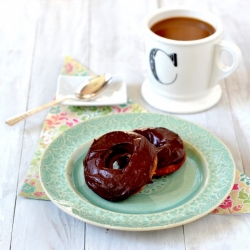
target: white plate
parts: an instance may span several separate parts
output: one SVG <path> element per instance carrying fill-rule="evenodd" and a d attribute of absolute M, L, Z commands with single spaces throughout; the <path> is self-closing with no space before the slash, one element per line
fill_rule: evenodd
<path fill-rule="evenodd" d="M 126 84 L 122 76 L 118 75 L 113 75 L 112 79 L 110 82 L 108 87 L 99 95 L 94 99 L 90 101 L 85 101 L 74 98 L 74 93 L 77 87 L 85 81 L 87 82 L 88 79 L 92 77 L 88 76 L 72 76 L 60 75 L 58 78 L 57 88 L 56 95 L 56 100 L 61 96 L 72 95 L 72 99 L 64 101 L 62 104 L 66 105 L 79 106 L 91 106 L 114 105 L 123 104 L 127 103 L 127 97 Z"/>
<path fill-rule="evenodd" d="M 148 80 L 145 80 L 142 85 L 141 91 L 142 97 L 143 95 L 144 100 L 152 106 L 160 110 L 166 111 L 172 113 L 176 113 L 185 114 L 201 112 L 210 108 L 217 104 L 221 97 L 222 91 L 220 85 L 215 86 L 209 93 L 201 98 L 189 100 L 190 101 L 184 100 L 178 100 L 170 99 L 162 95 L 156 94 L 150 87 Z"/>

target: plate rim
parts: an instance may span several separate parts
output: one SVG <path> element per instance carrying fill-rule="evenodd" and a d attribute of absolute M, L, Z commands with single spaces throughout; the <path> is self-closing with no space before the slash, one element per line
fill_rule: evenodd
<path fill-rule="evenodd" d="M 63 132 L 54 139 L 49 146 L 45 150 L 40 162 L 39 169 L 39 174 L 42 187 L 45 192 L 52 202 L 58 207 L 65 212 L 73 217 L 78 219 L 84 222 L 97 226 L 111 229 L 127 231 L 148 231 L 159 230 L 176 227 L 182 225 L 189 223 L 203 217 L 208 214 L 216 208 L 228 195 L 230 193 L 234 183 L 236 171 L 235 163 L 233 157 L 231 153 L 225 144 L 215 135 L 211 132 L 205 128 L 192 122 L 185 120 L 181 118 L 163 114 L 151 113 L 131 113 L 127 114 L 114 114 L 103 116 L 98 116 L 78 124 L 71 128 Z M 111 117 L 126 116 L 134 116 L 163 117 L 174 120 L 183 122 L 196 127 L 207 133 L 223 146 L 230 158 L 232 166 L 232 179 L 229 187 L 223 198 L 220 198 L 220 202 L 212 206 L 206 211 L 203 212 L 188 219 L 184 219 L 183 221 L 162 225 L 144 227 L 140 227 L 118 226 L 100 222 L 96 222 L 83 217 L 73 213 L 68 210 L 59 202 L 53 197 L 47 189 L 42 179 L 42 165 L 44 157 L 53 145 L 53 142 L 67 133 L 80 126 L 85 126 L 83 125 L 87 123 L 94 122 L 94 120 L 98 120 L 113 116 Z M 102 210 L 112 214 L 124 214 L 117 212 L 111 211 L 98 207 L 93 204 L 90 205 L 98 209 L 98 210 Z M 142 216 L 146 214 L 125 214 L 123 215 Z M 193 200 L 191 199 L 185 204 L 189 204 Z M 153 213 L 154 214 L 160 214 L 163 212 Z M 87 138 L 83 143 L 89 140 Z M 190 143 L 195 147 L 192 143 L 188 141 Z M 204 188 L 205 189 L 207 184 L 206 184 Z M 73 149 L 76 150 L 77 148 Z"/>

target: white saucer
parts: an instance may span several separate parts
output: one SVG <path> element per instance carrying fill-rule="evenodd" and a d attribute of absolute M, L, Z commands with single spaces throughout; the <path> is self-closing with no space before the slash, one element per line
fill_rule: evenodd
<path fill-rule="evenodd" d="M 222 92 L 220 85 L 215 86 L 211 91 L 210 93 L 203 97 L 198 99 L 192 100 L 178 100 L 168 99 L 167 97 L 154 93 L 150 87 L 148 80 L 145 80 L 142 85 L 141 92 L 144 99 L 147 103 L 156 108 L 160 110 L 165 111 L 172 113 L 179 113 L 183 114 L 194 113 L 206 110 L 210 108 L 216 104 L 220 99 Z"/>
<path fill-rule="evenodd" d="M 67 100 L 62 103 L 63 105 L 86 106 L 91 106 L 114 105 L 123 104 L 127 103 L 127 95 L 126 84 L 122 76 L 118 75 L 113 75 L 108 87 L 99 95 L 94 99 L 90 101 L 86 101 L 78 99 L 73 95 L 77 87 L 82 84 L 90 78 L 90 76 L 74 76 L 60 75 L 58 78 L 57 88 L 56 95 L 56 99 L 60 98 L 61 96 L 72 95 L 72 99 Z"/>

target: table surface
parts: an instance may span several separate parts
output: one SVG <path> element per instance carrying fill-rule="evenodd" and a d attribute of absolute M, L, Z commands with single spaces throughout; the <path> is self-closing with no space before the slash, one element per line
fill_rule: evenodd
<path fill-rule="evenodd" d="M 0 249 L 199 249 L 250 249 L 250 222 L 249 215 L 208 215 L 191 223 L 171 229 L 148 232 L 126 232 L 106 229 L 88 224 L 73 218 L 59 209 L 51 202 L 26 199 L 18 196 L 35 149 L 47 111 L 42 112 L 12 127 L 7 126 L 4 122 L 7 118 L 52 100 L 55 94 L 57 79 L 65 56 L 69 55 L 83 63 L 95 72 L 102 73 L 109 72 L 113 74 L 123 73 L 127 82 L 128 96 L 151 112 L 163 113 L 149 106 L 142 98 L 140 92 L 141 85 L 146 77 L 144 54 L 143 22 L 146 15 L 151 11 L 162 6 L 173 6 L 173 1 L 126 0 L 114 1 L 89 0 L 13 1 L 0 1 L 0 120 L 0 157 L 1 161 L 0 190 Z M 209 110 L 195 114 L 181 115 L 173 115 L 196 123 L 211 131 L 224 142 L 231 152 L 238 170 L 250 175 L 250 89 L 249 85 L 250 75 L 250 53 L 249 49 L 250 31 L 250 2 L 246 0 L 219 1 L 215 0 L 192 1 L 177 0 L 174 4 L 183 4 L 209 10 L 220 17 L 225 27 L 224 39 L 236 43 L 241 50 L 243 57 L 240 65 L 234 73 L 220 82 L 223 92 L 222 97 L 218 104 Z"/>

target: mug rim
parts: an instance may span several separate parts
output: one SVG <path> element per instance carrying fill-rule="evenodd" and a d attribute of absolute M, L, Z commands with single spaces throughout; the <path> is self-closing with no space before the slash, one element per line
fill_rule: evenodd
<path fill-rule="evenodd" d="M 208 11 L 187 7 L 180 7 L 172 8 L 165 7 L 157 9 L 154 12 L 147 16 L 146 21 L 146 31 L 149 36 L 155 40 L 160 41 L 158 42 L 166 43 L 174 45 L 185 45 L 183 46 L 189 45 L 202 44 L 210 41 L 215 39 L 221 35 L 222 34 L 223 26 L 221 21 L 217 16 L 212 13 Z M 162 37 L 154 33 L 151 29 L 152 25 L 160 21 L 172 17 L 189 17 L 204 21 L 208 23 L 214 27 L 216 31 L 211 35 L 207 37 L 201 39 L 185 41 L 169 39 L 168 38 Z M 161 18 L 157 20 L 150 25 L 150 23 L 154 18 L 165 13 L 171 13 L 178 12 L 183 12 L 183 14 L 177 15 L 176 14 L 165 18 Z M 205 18 L 201 18 L 196 16 L 191 15 L 196 12 L 199 16 L 206 17 L 210 20 L 209 21 Z M 216 23 L 216 27 L 213 25 L 211 19 L 213 19 L 214 23 Z"/>

